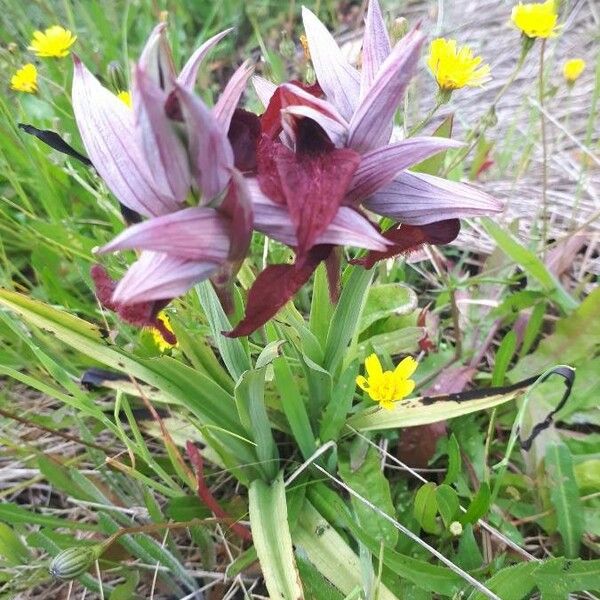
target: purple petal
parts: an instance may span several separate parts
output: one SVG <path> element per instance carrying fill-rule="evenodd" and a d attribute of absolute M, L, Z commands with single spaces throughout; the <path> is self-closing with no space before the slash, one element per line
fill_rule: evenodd
<path fill-rule="evenodd" d="M 389 243 L 366 218 L 354 209 L 342 206 L 338 210 L 332 221 L 326 230 L 318 236 L 316 244 L 324 244 L 345 245 L 374 250 L 384 251 Z M 264 195 L 255 179 L 248 178 L 247 182 L 252 198 L 254 214 L 254 225 L 255 229 L 274 239 L 292 247 L 297 247 L 296 228 L 292 222 L 288 211 L 284 205 L 274 203 L 268 197 Z"/>
<path fill-rule="evenodd" d="M 352 201 L 360 201 L 370 196 L 392 181 L 396 175 L 407 168 L 443 150 L 453 147 L 461 146 L 461 143 L 450 139 L 438 137 L 414 137 L 373 150 L 363 155 L 359 167 L 354 176 L 351 187 L 348 193 L 348 198 Z"/>
<path fill-rule="evenodd" d="M 358 72 L 348 61 L 341 51 L 332 35 L 318 18 L 307 7 L 302 7 L 302 15 L 310 52 L 311 60 L 314 67 L 318 83 L 329 99 L 346 119 L 350 119 L 356 108 L 360 93 L 360 76 Z"/>
<path fill-rule="evenodd" d="M 134 70 L 133 104 L 136 122 L 137 138 L 156 182 L 163 194 L 172 197 L 178 202 L 183 201 L 189 193 L 191 181 L 187 152 L 180 138 L 175 131 L 172 123 L 168 118 L 165 112 L 165 105 L 167 94 L 137 65 Z"/>
<path fill-rule="evenodd" d="M 380 67 L 391 53 L 391 46 L 389 37 L 385 23 L 378 0 L 370 0 L 367 15 L 363 40 L 362 57 L 361 84 L 361 98 L 363 98 L 373 82 Z"/>
<path fill-rule="evenodd" d="M 505 206 L 501 201 L 470 185 L 446 180 L 432 175 L 403 172 L 388 185 L 363 204 L 367 209 L 410 225 L 424 225 L 444 219 L 471 217 L 501 212 Z"/>
<path fill-rule="evenodd" d="M 333 144 L 338 148 L 343 148 L 346 143 L 348 130 L 347 126 L 331 118 L 319 111 L 309 106 L 296 105 L 286 108 L 281 111 L 283 129 L 292 141 L 296 139 L 294 122 L 294 118 L 298 117 L 303 118 L 308 118 L 316 122 L 325 132 Z"/>
<path fill-rule="evenodd" d="M 252 79 L 252 83 L 256 93 L 260 101 L 266 109 L 269 104 L 271 98 L 277 89 L 277 85 L 264 78 L 260 76 L 255 75 Z"/>
<path fill-rule="evenodd" d="M 228 256 L 230 245 L 228 224 L 226 219 L 219 215 L 215 209 L 202 207 L 191 207 L 163 216 L 154 218 L 129 227 L 114 239 L 100 249 L 98 253 L 105 253 L 128 249 L 148 250 L 158 252 L 162 252 L 185 259 L 218 262 L 224 261 Z"/>
<path fill-rule="evenodd" d="M 137 261 L 130 267 L 125 275 L 119 282 L 112 296 L 112 301 L 117 304 L 126 305 L 159 300 L 170 299 L 180 296 L 197 283 L 208 278 L 217 270 L 219 265 L 213 262 L 193 261 L 161 253 L 147 251 L 142 253 Z"/>
<path fill-rule="evenodd" d="M 205 201 L 211 200 L 217 196 L 223 191 L 230 179 L 234 159 L 233 152 L 226 133 L 202 100 L 177 84 L 175 92 L 180 101 L 187 127 L 189 148 L 193 172 L 198 180 Z"/>
<path fill-rule="evenodd" d="M 121 203 L 134 211 L 146 216 L 156 216 L 177 210 L 178 204 L 174 198 L 161 195 L 157 188 L 145 159 L 135 140 L 136 136 L 133 113 L 123 102 L 101 85 L 98 81 L 76 56 L 74 58 L 74 73 L 72 95 L 73 109 L 84 146 L 94 166 L 109 188 Z"/>
<path fill-rule="evenodd" d="M 144 72 L 148 74 L 152 81 L 167 92 L 172 90 L 176 74 L 174 63 L 170 46 L 166 38 L 166 23 L 161 23 L 154 28 L 145 45 L 140 56 L 138 64 Z"/>
<path fill-rule="evenodd" d="M 421 32 L 415 29 L 401 39 L 384 62 L 380 67 L 371 86 L 365 93 L 350 122 L 349 146 L 360 152 L 365 152 L 386 144 L 390 139 L 393 126 L 393 116 L 400 103 L 405 90 L 413 75 L 416 67 L 421 46 L 425 38 Z"/>
<path fill-rule="evenodd" d="M 254 68 L 248 59 L 236 70 L 228 82 L 225 88 L 219 97 L 216 104 L 213 109 L 213 114 L 226 133 L 229 129 L 233 114 L 246 87 L 248 81 L 254 70 Z"/>
<path fill-rule="evenodd" d="M 234 29 L 232 27 L 217 34 L 202 44 L 191 56 L 182 69 L 177 79 L 177 83 L 182 87 L 190 91 L 193 90 L 196 80 L 199 67 L 201 63 L 213 47 L 224 37 Z"/>

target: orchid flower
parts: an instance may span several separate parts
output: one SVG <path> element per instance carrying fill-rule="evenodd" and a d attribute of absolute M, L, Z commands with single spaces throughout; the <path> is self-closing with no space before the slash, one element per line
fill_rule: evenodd
<path fill-rule="evenodd" d="M 200 63 L 207 53 L 228 31 L 223 32 L 206 41 L 192 56 L 177 77 L 165 33 L 165 24 L 160 24 L 152 33 L 133 71 L 133 110 L 104 87 L 76 56 L 72 98 L 75 116 L 82 140 L 92 163 L 108 187 L 123 206 L 146 219 L 131 226 L 97 252 L 102 253 L 133 249 L 141 251 L 140 256 L 118 283 L 111 280 L 100 265 L 91 269 L 99 300 L 104 306 L 117 312 L 124 320 L 140 326 L 150 325 L 161 330 L 158 312 L 173 298 L 182 294 L 199 281 L 214 277 L 221 284 L 229 278 L 245 257 L 252 233 L 252 212 L 248 188 L 243 177 L 235 167 L 236 159 L 227 135 L 240 97 L 252 72 L 248 63 L 244 63 L 234 74 L 213 109 L 209 109 L 192 91 Z"/>
<path fill-rule="evenodd" d="M 294 82 L 277 85 L 256 76 L 253 81 L 256 92 L 267 109 L 260 119 L 261 135 L 256 144 L 257 166 L 250 189 L 255 212 L 255 228 L 295 248 L 296 265 L 273 265 L 259 275 L 249 295 L 245 318 L 230 335 L 245 335 L 264 322 L 266 312 L 261 302 L 266 296 L 274 299 L 268 319 L 306 282 L 320 261 L 331 257 L 332 245 L 352 245 L 372 251 L 360 263 L 370 268 L 377 260 L 415 249 L 424 243 L 443 244 L 452 241 L 459 233 L 459 218 L 498 212 L 503 207 L 496 199 L 470 186 L 408 171 L 410 167 L 439 152 L 460 145 L 456 141 L 435 137 L 418 137 L 392 142 L 393 118 L 416 68 L 424 36 L 417 28 L 411 31 L 392 48 L 378 2 L 371 0 L 366 20 L 361 73 L 350 64 L 327 29 L 310 10 L 303 8 L 303 19 L 311 58 L 317 81 L 313 87 Z M 402 224 L 381 235 L 360 211 L 361 206 L 378 215 L 390 217 Z M 335 226 L 344 219 L 348 225 L 344 231 Z M 277 215 L 276 222 L 269 218 L 275 211 Z"/>

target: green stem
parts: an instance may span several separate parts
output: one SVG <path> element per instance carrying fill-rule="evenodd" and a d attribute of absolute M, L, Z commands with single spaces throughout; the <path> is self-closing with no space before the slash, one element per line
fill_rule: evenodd
<path fill-rule="evenodd" d="M 544 61 L 546 42 L 543 38 L 540 49 L 539 89 L 540 118 L 542 151 L 542 248 L 542 260 L 545 260 L 547 238 L 548 234 L 548 213 L 547 190 L 548 169 L 547 160 L 547 143 L 545 119 L 543 109 L 544 111 Z"/>

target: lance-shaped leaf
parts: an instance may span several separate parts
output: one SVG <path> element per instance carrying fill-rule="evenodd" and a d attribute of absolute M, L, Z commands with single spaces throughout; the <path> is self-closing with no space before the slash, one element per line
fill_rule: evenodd
<path fill-rule="evenodd" d="M 101 248 L 98 252 L 105 253 L 128 249 L 148 250 L 167 253 L 180 258 L 192 260 L 205 260 L 215 262 L 223 262 L 227 257 L 230 246 L 228 221 L 214 209 L 203 207 L 192 207 L 154 218 L 129 227 L 113 240 Z"/>
<path fill-rule="evenodd" d="M 221 125 L 224 131 L 228 132 L 232 117 L 236 109 L 240 99 L 246 87 L 248 81 L 254 70 L 249 60 L 247 60 L 236 70 L 228 82 L 218 99 L 213 109 L 213 113 L 216 119 Z"/>
<path fill-rule="evenodd" d="M 425 38 L 421 32 L 415 29 L 398 42 L 391 53 L 380 67 L 372 84 L 354 113 L 350 122 L 349 146 L 360 152 L 365 152 L 386 144 L 390 139 L 393 126 L 393 116 L 414 73 L 417 63 L 420 49 Z"/>
<path fill-rule="evenodd" d="M 366 208 L 378 214 L 412 225 L 422 225 L 438 221 L 441 216 L 448 219 L 480 216 L 500 212 L 504 209 L 504 204 L 499 200 L 469 184 L 460 183 L 421 173 L 402 172 L 395 179 L 363 203 Z"/>
<path fill-rule="evenodd" d="M 170 46 L 166 37 L 166 23 L 160 23 L 154 29 L 150 35 L 143 49 L 139 59 L 138 65 L 151 79 L 156 84 L 162 89 L 169 93 L 173 88 L 173 82 L 176 76 L 175 66 Z"/>
<path fill-rule="evenodd" d="M 321 21 L 307 7 L 302 7 L 302 15 L 310 52 L 311 59 L 314 67 L 318 83 L 329 99 L 346 119 L 350 119 L 357 105 L 360 92 L 360 76 L 356 69 L 352 67 L 341 51 L 333 37 Z"/>
<path fill-rule="evenodd" d="M 193 90 L 196 80 L 199 66 L 210 51 L 220 40 L 233 30 L 233 28 L 229 28 L 217 34 L 202 44 L 192 55 L 185 64 L 177 78 L 177 84 L 189 91 Z"/>
<path fill-rule="evenodd" d="M 118 284 L 113 294 L 112 300 L 117 304 L 132 304 L 160 300 L 171 299 L 183 294 L 195 284 L 211 276 L 217 269 L 219 265 L 215 262 L 205 261 L 194 261 L 158 252 L 145 251 L 141 253 L 140 257 L 130 268 Z"/>
<path fill-rule="evenodd" d="M 338 210 L 332 221 L 324 232 L 319 235 L 316 241 L 316 245 L 327 244 L 357 247 L 367 249 L 384 251 L 390 243 L 377 230 L 370 221 L 354 209 L 342 206 Z M 286 207 L 273 202 L 262 193 L 256 179 L 250 178 L 247 181 L 252 199 L 254 214 L 254 225 L 255 229 L 274 239 L 292 247 L 297 247 L 296 230 Z"/>
<path fill-rule="evenodd" d="M 363 40 L 362 55 L 361 85 L 360 90 L 362 100 L 374 80 L 379 69 L 391 52 L 391 46 L 389 37 L 385 23 L 378 0 L 370 0 L 366 20 Z"/>
<path fill-rule="evenodd" d="M 184 201 L 189 192 L 191 180 L 187 153 L 181 140 L 175 131 L 172 123 L 168 118 L 165 111 L 165 103 L 168 95 L 140 67 L 136 65 L 134 72 L 133 102 L 136 126 L 137 140 L 144 153 L 148 165 L 163 194 L 172 197 L 178 202 Z"/>
<path fill-rule="evenodd" d="M 174 198 L 165 197 L 159 193 L 147 163 L 136 141 L 133 113 L 127 106 L 101 84 L 76 56 L 74 58 L 74 73 L 72 94 L 73 108 L 77 124 L 86 150 L 94 166 L 109 188 L 125 206 L 145 216 L 156 216 L 177 210 L 178 206 Z"/>
<path fill-rule="evenodd" d="M 269 104 L 271 98 L 277 89 L 278 86 L 270 81 L 260 76 L 255 75 L 252 79 L 252 84 L 255 91 L 260 101 L 266 109 Z"/>
<path fill-rule="evenodd" d="M 395 176 L 405 169 L 447 148 L 460 146 L 461 143 L 450 139 L 435 137 L 415 137 L 378 148 L 363 155 L 359 166 L 354 175 L 348 197 L 351 200 L 359 201 L 370 196 L 391 182 Z"/>
<path fill-rule="evenodd" d="M 229 181 L 233 165 L 233 151 L 224 131 L 211 112 L 201 99 L 177 84 L 175 90 L 181 104 L 187 128 L 189 148 L 193 172 L 197 179 L 205 201 L 211 200 L 223 191 Z"/>

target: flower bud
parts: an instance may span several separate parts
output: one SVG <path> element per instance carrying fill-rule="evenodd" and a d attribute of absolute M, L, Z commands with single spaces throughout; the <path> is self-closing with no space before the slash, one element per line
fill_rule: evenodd
<path fill-rule="evenodd" d="M 85 573 L 100 555 L 102 548 L 101 544 L 87 547 L 72 547 L 65 550 L 56 555 L 51 562 L 49 568 L 50 575 L 55 578 L 65 580 L 70 580 L 76 578 Z"/>
<path fill-rule="evenodd" d="M 457 521 L 452 521 L 454 522 L 450 523 L 449 528 L 450 533 L 454 536 L 458 536 L 462 534 L 463 530 L 461 523 Z"/>
<path fill-rule="evenodd" d="M 404 37 L 408 32 L 409 28 L 409 24 L 406 18 L 402 17 L 398 17 L 393 21 L 390 32 L 390 37 L 393 45 L 394 44 Z"/>

